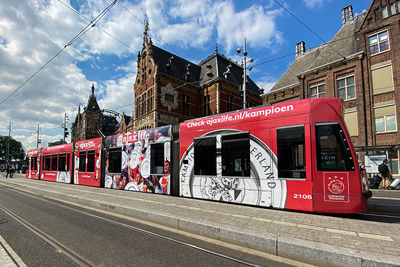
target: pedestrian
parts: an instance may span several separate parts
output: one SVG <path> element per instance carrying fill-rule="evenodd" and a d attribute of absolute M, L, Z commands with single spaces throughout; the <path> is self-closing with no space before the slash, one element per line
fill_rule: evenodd
<path fill-rule="evenodd" d="M 6 177 L 7 179 L 10 173 L 10 168 L 9 164 L 7 164 L 6 169 Z"/>
<path fill-rule="evenodd" d="M 378 167 L 378 170 L 382 177 L 382 189 L 385 190 L 389 189 L 390 183 L 390 179 L 392 175 L 391 172 L 391 168 L 389 163 L 386 157 Z"/>
<path fill-rule="evenodd" d="M 367 173 L 364 165 L 362 161 L 359 161 L 359 165 L 361 176 L 362 177 L 366 179 L 367 179 Z"/>

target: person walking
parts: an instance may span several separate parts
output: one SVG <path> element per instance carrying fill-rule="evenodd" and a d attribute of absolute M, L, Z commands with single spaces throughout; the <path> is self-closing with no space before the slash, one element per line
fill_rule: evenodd
<path fill-rule="evenodd" d="M 378 166 L 378 170 L 382 177 L 382 189 L 385 190 L 389 189 L 390 184 L 391 172 L 391 168 L 389 163 L 387 159 L 385 158 L 382 163 Z"/>
<path fill-rule="evenodd" d="M 6 169 L 6 179 L 7 179 L 10 173 L 10 168 L 9 164 L 7 164 Z"/>
<path fill-rule="evenodd" d="M 10 177 L 8 178 L 13 178 L 14 170 L 15 172 L 14 166 L 11 166 L 9 171 Z"/>

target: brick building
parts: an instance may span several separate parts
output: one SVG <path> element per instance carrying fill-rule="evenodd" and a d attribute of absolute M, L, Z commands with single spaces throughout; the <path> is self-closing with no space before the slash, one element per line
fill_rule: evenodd
<path fill-rule="evenodd" d="M 193 63 L 158 47 L 153 44 L 147 33 L 147 24 L 144 33 L 142 51 L 138 53 L 137 64 L 137 74 L 134 86 L 134 99 L 135 107 L 134 114 L 126 130 L 131 131 L 177 123 L 190 119 L 235 110 L 242 108 L 241 88 L 243 76 L 243 68 L 239 65 L 218 52 L 217 46 L 214 53 L 198 64 Z M 247 77 L 247 92 L 248 106 L 261 105 L 260 89 L 251 79 Z"/>
<path fill-rule="evenodd" d="M 391 160 L 393 173 L 399 175 L 399 161 L 400 135 L 398 131 L 399 119 L 397 115 L 400 103 L 400 12 L 400 1 L 390 0 L 373 0 L 365 13 L 354 16 L 351 5 L 342 9 L 342 26 L 332 40 L 327 43 L 306 51 L 304 42 L 296 43 L 296 59 L 268 93 L 262 96 L 263 103 L 271 104 L 306 98 L 331 97 L 341 97 L 344 101 L 344 118 L 353 143 L 361 160 L 364 154 L 386 154 Z"/>
<path fill-rule="evenodd" d="M 91 91 L 87 104 L 84 108 L 84 111 L 81 113 L 80 105 L 78 108 L 78 111 L 74 121 L 71 127 L 71 142 L 73 142 L 95 138 L 99 137 L 101 136 L 100 131 L 101 131 L 103 135 L 113 135 L 118 128 L 118 122 L 114 116 L 105 114 L 100 108 L 97 101 L 94 91 L 95 91 L 94 84 L 92 84 Z"/>
<path fill-rule="evenodd" d="M 121 115 L 121 121 L 120 121 L 118 129 L 116 133 L 126 133 L 128 128 L 128 125 L 131 120 L 132 117 L 127 115 L 123 112 Z"/>

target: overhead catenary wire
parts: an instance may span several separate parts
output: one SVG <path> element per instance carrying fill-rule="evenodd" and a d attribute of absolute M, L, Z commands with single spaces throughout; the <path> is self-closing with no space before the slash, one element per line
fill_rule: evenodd
<path fill-rule="evenodd" d="M 172 50 L 179 56 L 181 56 L 179 52 L 177 51 L 166 42 L 162 40 L 162 38 L 155 33 L 151 28 L 150 26 L 149 29 L 159 41 L 163 43 Z M 122 6 L 125 10 L 138 20 L 139 22 L 144 24 L 144 20 L 141 20 L 133 13 L 124 5 L 120 2 L 118 1 L 117 3 Z"/>
<path fill-rule="evenodd" d="M 329 42 L 327 42 L 318 34 L 314 31 L 302 21 L 298 18 L 278 1 L 279 0 L 275 0 L 273 1 L 283 9 L 296 20 L 305 27 L 312 33 L 320 39 L 323 43 L 327 43 L 327 45 L 339 55 L 343 58 L 345 58 L 338 50 L 333 47 L 329 45 Z"/>
<path fill-rule="evenodd" d="M 17 92 L 34 77 L 49 64 L 63 51 L 69 46 L 71 45 L 88 31 L 107 13 L 116 2 L 118 0 L 114 0 L 111 4 L 104 9 L 96 18 L 89 22 L 90 23 L 86 26 L 76 35 L 61 49 L 42 66 L 18 87 L 9 94 L 0 104 L 0 105 L 4 104 L 7 100 Z"/>
<path fill-rule="evenodd" d="M 135 49 L 131 47 L 120 39 L 116 37 L 102 28 L 96 24 L 95 27 L 96 27 L 104 33 L 111 37 L 112 38 L 116 40 L 126 47 L 132 51 L 136 53 L 136 51 Z M 57 0 L 58 2 L 62 4 L 66 7 L 70 9 L 75 13 L 79 15 L 79 16 L 87 21 L 91 22 L 91 20 L 86 17 L 79 12 L 75 9 L 69 5 L 60 0 Z"/>

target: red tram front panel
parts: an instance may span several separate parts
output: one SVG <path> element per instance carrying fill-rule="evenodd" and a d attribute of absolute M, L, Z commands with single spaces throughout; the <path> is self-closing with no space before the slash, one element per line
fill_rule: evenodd
<path fill-rule="evenodd" d="M 50 147 L 42 148 L 41 157 L 41 168 L 40 179 L 50 181 L 65 183 L 71 183 L 72 177 L 72 150 L 73 144 L 69 143 L 67 144 L 59 145 Z"/>
<path fill-rule="evenodd" d="M 102 138 L 97 138 L 88 140 L 81 141 L 75 142 L 74 158 L 74 183 L 77 184 L 93 186 L 99 187 L 101 183 L 101 160 L 102 142 Z"/>
<path fill-rule="evenodd" d="M 341 104 L 338 99 L 337 102 L 331 101 L 323 105 L 319 102 L 311 103 L 312 117 L 312 140 L 315 140 L 312 153 L 315 155 L 313 172 L 314 180 L 314 211 L 318 212 L 341 213 L 355 213 L 365 211 L 367 206 L 367 199 L 364 194 L 369 191 L 369 187 L 366 178 L 362 179 L 355 152 L 351 143 L 351 139 L 342 120 Z"/>
<path fill-rule="evenodd" d="M 27 163 L 28 167 L 26 174 L 26 178 L 33 179 L 39 179 L 40 161 L 40 149 L 32 149 L 27 152 L 28 164 Z"/>
<path fill-rule="evenodd" d="M 361 212 L 362 201 L 359 174 L 356 169 L 346 169 L 343 173 L 350 182 L 348 191 L 333 191 L 336 193 L 328 193 L 322 190 L 323 177 L 317 173 L 315 129 L 314 123 L 318 122 L 325 123 L 341 124 L 341 99 L 309 99 L 249 109 L 216 116 L 192 120 L 182 123 L 180 127 L 180 196 L 285 209 L 325 212 Z M 346 194 L 344 198 L 349 199 L 348 205 L 332 202 L 337 209 L 324 208 L 325 203 L 319 199 L 333 194 Z M 347 161 L 355 162 L 353 154 Z M 341 196 L 329 197 L 334 198 L 341 198 Z M 351 151 L 351 144 L 347 143 Z M 340 131 L 345 132 L 345 128 Z"/>

